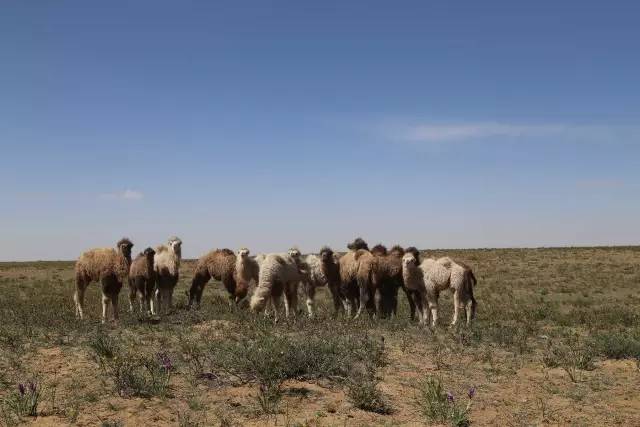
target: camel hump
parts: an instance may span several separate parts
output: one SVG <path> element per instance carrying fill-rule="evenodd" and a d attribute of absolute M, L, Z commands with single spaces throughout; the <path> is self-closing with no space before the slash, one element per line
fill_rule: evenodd
<path fill-rule="evenodd" d="M 354 259 L 357 260 L 366 253 L 368 253 L 368 251 L 360 249 L 361 250 L 357 250 L 354 255 Z"/>
<path fill-rule="evenodd" d="M 452 259 L 448 257 L 443 257 L 437 260 L 437 262 L 447 268 L 451 268 L 451 267 L 453 263 Z"/>

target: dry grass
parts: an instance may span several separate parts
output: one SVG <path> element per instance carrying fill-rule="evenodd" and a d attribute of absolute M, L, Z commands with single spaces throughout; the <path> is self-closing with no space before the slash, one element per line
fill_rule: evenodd
<path fill-rule="evenodd" d="M 433 421 L 425 414 L 436 413 L 434 420 L 452 425 L 527 425 L 547 423 L 565 425 L 640 425 L 640 361 L 640 247 L 594 248 L 433 251 L 429 255 L 449 255 L 473 265 L 479 281 L 475 294 L 479 303 L 478 322 L 471 328 L 448 329 L 445 325 L 451 314 L 451 296 L 442 295 L 442 325 L 434 332 L 409 322 L 403 295 L 399 318 L 381 321 L 334 319 L 327 290 L 319 294 L 318 317 L 310 320 L 303 316 L 276 324 L 229 305 L 220 283 L 208 284 L 200 311 L 186 311 L 186 294 L 195 263 L 183 262 L 175 312 L 158 323 L 123 312 L 119 325 L 100 326 L 98 288 L 94 283 L 87 291 L 87 321 L 75 321 L 72 300 L 73 262 L 0 263 L 0 425 L 26 422 L 44 425 L 310 425 L 421 425 Z M 19 391 L 18 384 L 37 383 L 37 419 L 24 412 L 32 412 L 33 396 Z M 441 392 L 423 388 L 436 383 L 455 400 L 449 404 Z M 467 394 L 472 385 L 478 390 L 470 402 Z M 121 293 L 121 308 L 126 308 L 126 292 Z"/>

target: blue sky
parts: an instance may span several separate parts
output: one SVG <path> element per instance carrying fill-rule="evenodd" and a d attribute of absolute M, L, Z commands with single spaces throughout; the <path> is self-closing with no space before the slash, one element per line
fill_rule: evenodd
<path fill-rule="evenodd" d="M 176 234 L 184 240 L 184 256 L 195 257 L 211 248 L 248 246 L 254 251 L 281 251 L 294 244 L 310 252 L 327 243 L 339 249 L 358 234 L 370 241 L 432 248 L 634 244 L 640 243 L 640 84 L 640 46 L 639 5 L 634 2 L 391 2 L 369 1 L 337 2 L 181 1 L 92 2 L 56 1 L 4 3 L 0 17 L 0 180 L 1 260 L 72 259 L 88 247 L 112 245 L 123 234 L 132 237 L 138 251 Z"/>

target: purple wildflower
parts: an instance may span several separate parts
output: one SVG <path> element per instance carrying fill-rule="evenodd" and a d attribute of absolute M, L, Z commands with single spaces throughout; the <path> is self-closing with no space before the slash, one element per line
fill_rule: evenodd
<path fill-rule="evenodd" d="M 18 389 L 21 396 L 24 396 L 25 392 L 25 388 L 24 384 L 20 383 L 19 385 L 18 383 Z"/>
<path fill-rule="evenodd" d="M 455 400 L 453 394 L 451 392 L 447 392 L 446 395 L 447 401 L 450 403 L 454 403 Z"/>
<path fill-rule="evenodd" d="M 172 370 L 173 366 L 171 360 L 167 354 L 165 353 L 158 353 L 158 358 L 161 365 L 166 371 Z"/>
<path fill-rule="evenodd" d="M 37 387 L 35 383 L 31 381 L 29 381 L 29 390 L 32 394 L 36 392 L 36 389 Z"/>
<path fill-rule="evenodd" d="M 476 387 L 474 386 L 469 389 L 468 394 L 469 399 L 471 399 L 475 396 L 476 392 Z"/>

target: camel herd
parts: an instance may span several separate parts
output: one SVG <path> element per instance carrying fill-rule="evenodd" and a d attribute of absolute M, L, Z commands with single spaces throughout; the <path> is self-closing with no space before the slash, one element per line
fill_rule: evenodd
<path fill-rule="evenodd" d="M 416 317 L 420 323 L 435 326 L 437 322 L 439 292 L 452 290 L 454 303 L 453 326 L 457 323 L 460 309 L 464 311 L 467 325 L 474 318 L 477 304 L 473 294 L 476 278 L 468 265 L 450 258 L 422 258 L 415 247 L 403 248 L 396 245 L 389 250 L 381 244 L 370 249 L 364 239 L 358 238 L 347 245 L 348 251 L 340 257 L 327 247 L 323 247 L 318 254 L 303 255 L 295 247 L 284 253 L 260 254 L 252 257 L 248 249 L 242 248 L 236 253 L 229 249 L 215 249 L 199 258 L 196 265 L 189 293 L 189 307 L 199 306 L 205 286 L 212 278 L 221 282 L 226 289 L 233 304 L 239 304 L 248 299 L 250 309 L 255 312 L 272 312 L 277 319 L 284 299 L 284 312 L 287 317 L 297 312 L 299 290 L 304 295 L 308 314 L 311 318 L 315 314 L 314 301 L 317 288 L 328 287 L 332 297 L 335 313 L 345 310 L 347 316 L 357 318 L 366 310 L 371 316 L 386 317 L 396 314 L 399 289 L 403 290 L 409 303 L 412 319 Z M 114 321 L 118 319 L 118 295 L 124 283 L 128 282 L 130 310 L 134 311 L 137 304 L 142 313 L 158 315 L 172 307 L 173 292 L 179 278 L 182 240 L 172 236 L 167 243 L 156 248 L 147 248 L 132 260 L 131 252 L 133 244 L 127 237 L 118 241 L 116 247 L 92 249 L 81 254 L 75 265 L 76 286 L 74 296 L 77 318 L 84 318 L 84 296 L 87 286 L 94 281 L 102 284 L 102 323 L 107 320 L 110 305 Z"/>

